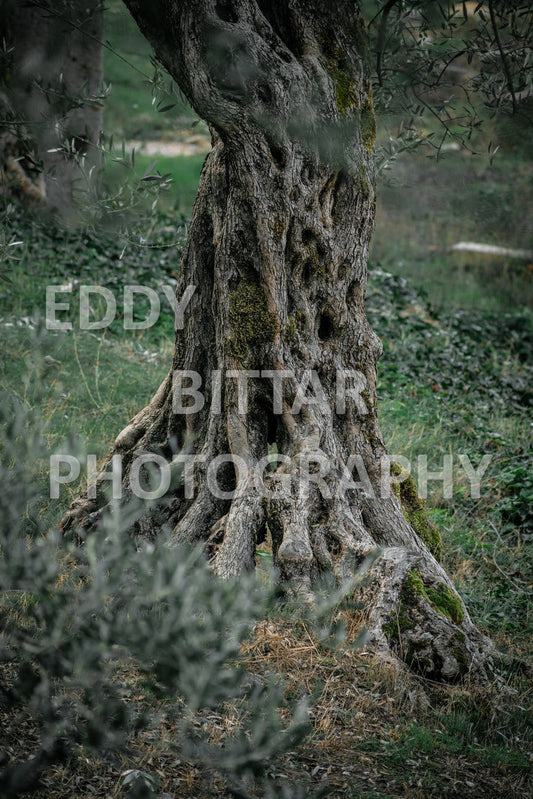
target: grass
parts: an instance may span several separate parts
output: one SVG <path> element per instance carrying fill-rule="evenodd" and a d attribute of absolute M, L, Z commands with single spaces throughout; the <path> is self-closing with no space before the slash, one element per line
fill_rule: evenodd
<path fill-rule="evenodd" d="M 154 81 L 154 66 L 151 60 L 153 52 L 147 41 L 140 33 L 133 19 L 121 1 L 111 0 L 106 5 L 106 12 L 104 16 L 104 40 L 108 46 L 104 50 L 104 75 L 106 83 L 111 84 L 111 95 L 105 111 L 105 129 L 107 133 L 128 139 L 143 138 L 147 135 L 155 139 L 170 129 L 188 127 L 198 118 L 165 73 L 162 78 Z M 171 104 L 172 108 L 162 112 L 157 110 Z"/>
<path fill-rule="evenodd" d="M 406 280 L 374 267 L 367 302 L 369 320 L 385 341 L 378 388 L 382 423 L 391 451 L 414 458 L 429 452 L 431 469 L 437 469 L 445 453 L 468 453 L 476 466 L 483 454 L 495 456 L 480 500 L 470 500 L 463 477 L 456 481 L 453 497 L 444 498 L 437 482 L 427 504 L 444 537 L 444 565 L 458 586 L 476 623 L 495 639 L 500 649 L 525 658 L 528 650 L 530 542 L 529 512 L 532 496 L 527 444 L 530 433 L 527 350 L 532 317 L 523 307 L 508 314 L 436 309 Z M 305 623 L 274 608 L 242 651 L 248 669 L 260 676 L 268 669 L 279 673 L 285 681 L 288 701 L 305 693 L 313 696 L 313 733 L 299 753 L 280 760 L 275 769 L 289 785 L 313 774 L 312 784 L 324 781 L 337 797 L 404 796 L 416 799 L 438 790 L 442 796 L 454 796 L 458 785 L 466 798 L 524 796 L 528 771 L 527 686 L 519 672 L 508 676 L 517 694 L 501 703 L 497 686 L 485 693 L 473 687 L 441 688 L 407 676 L 399 677 L 349 644 L 359 625 L 348 626 L 349 640 L 337 649 L 325 646 Z M 85 449 L 102 457 L 116 434 L 148 399 L 166 373 L 173 349 L 172 318 L 163 301 L 159 323 L 148 331 L 125 331 L 119 314 L 107 332 L 78 330 L 79 284 L 103 284 L 114 289 L 119 303 L 123 284 L 131 280 L 155 288 L 173 280 L 181 245 L 176 243 L 175 215 L 163 214 L 155 220 L 150 241 L 169 244 L 161 249 L 127 247 L 116 237 L 41 229 L 12 209 L 7 221 L 14 238 L 25 242 L 9 266 L 10 283 L 1 282 L 0 323 L 3 329 L 4 357 L 0 366 L 0 383 L 28 407 L 39 407 L 46 426 L 49 451 Z M 47 790 L 35 794 L 36 799 L 72 796 L 72 780 L 76 777 L 91 795 L 105 797 L 118 774 L 133 769 L 159 771 L 164 791 L 197 798 L 209 795 L 194 764 L 169 762 L 173 724 L 167 719 L 154 732 L 137 737 L 130 750 L 113 763 L 92 756 L 47 771 Z M 73 322 L 73 332 L 33 331 L 32 311 L 43 313 L 45 284 L 73 283 L 69 310 L 59 315 Z M 47 463 L 28 464 L 42 491 L 40 522 L 53 524 L 81 486 L 73 482 L 55 503 L 47 499 Z M 230 735 L 236 710 L 227 709 L 209 718 L 215 741 Z M 17 728 L 12 717 L 1 718 L 5 738 L 16 748 Z M 125 688 L 138 701 L 138 684 L 128 672 Z M 21 382 L 20 363 L 29 365 L 29 378 Z M 25 720 L 31 742 L 35 723 L 29 715 Z M 71 429 L 77 430 L 81 445 L 74 445 Z"/>
<path fill-rule="evenodd" d="M 196 194 L 200 175 L 205 159 L 205 155 L 181 156 L 172 157 L 164 156 L 150 156 L 140 153 L 135 153 L 136 173 L 142 175 L 148 168 L 153 166 L 152 171 L 156 170 L 163 174 L 170 174 L 173 182 L 169 190 L 164 196 L 164 206 L 175 210 L 189 216 Z"/>
<path fill-rule="evenodd" d="M 476 620 L 504 643 L 511 632 L 516 646 L 525 646 L 531 625 L 527 586 L 531 571 L 529 545 L 531 538 L 531 472 L 530 365 L 528 360 L 533 320 L 531 312 L 523 307 L 505 312 L 435 308 L 405 279 L 374 268 L 367 298 L 367 312 L 372 326 L 383 339 L 385 351 L 379 369 L 378 393 L 382 429 L 391 454 L 409 459 L 420 488 L 420 456 L 427 456 L 428 471 L 439 472 L 447 455 L 453 460 L 453 495 L 446 499 L 441 481 L 428 481 L 430 514 L 443 535 L 445 565 L 454 578 Z M 458 456 L 467 455 L 475 469 L 485 456 L 491 458 L 478 499 L 471 496 L 466 473 Z"/>
<path fill-rule="evenodd" d="M 0 282 L 0 322 L 3 340 L 3 356 L 0 366 L 0 385 L 19 398 L 24 407 L 40 407 L 48 430 L 47 441 L 51 452 L 71 447 L 76 437 L 80 442 L 76 448 L 102 457 L 116 434 L 139 409 L 149 400 L 168 369 L 173 347 L 173 315 L 165 298 L 161 299 L 161 314 L 156 324 L 147 331 L 125 331 L 123 325 L 122 286 L 127 282 L 159 288 L 158 279 L 171 283 L 179 252 L 174 246 L 167 249 L 128 249 L 121 258 L 123 243 L 111 238 L 104 239 L 80 232 L 68 234 L 46 231 L 37 225 L 11 217 L 9 222 L 26 243 L 18 249 L 18 260 L 10 262 L 9 282 Z M 110 287 L 117 299 L 117 311 L 114 323 L 104 330 L 80 330 L 80 284 Z M 57 295 L 57 301 L 68 302 L 69 310 L 56 312 L 58 320 L 72 323 L 72 331 L 46 330 L 42 321 L 45 315 L 46 289 L 50 285 L 70 287 L 71 291 Z M 67 492 L 58 507 L 43 500 L 42 513 L 50 513 L 50 524 L 57 520 L 57 515 L 68 503 L 71 492 Z M 102 303 L 94 302 L 92 319 L 101 319 L 106 311 Z M 39 477 L 44 497 L 49 494 L 45 470 Z M 139 317 L 144 319 L 147 309 L 139 302 Z M 162 235 L 173 239 L 177 233 L 172 229 Z M 158 267 L 156 280 L 150 279 L 154 264 Z M 21 382 L 21 366 L 29 375 Z M 61 248 L 55 235 L 61 236 Z M 72 485 L 72 493 L 80 487 Z"/>
<path fill-rule="evenodd" d="M 463 149 L 446 151 L 438 160 L 423 153 L 413 157 L 406 154 L 399 157 L 390 173 L 383 173 L 378 192 L 379 201 L 372 257 L 374 263 L 408 279 L 425 292 L 431 304 L 448 308 L 453 307 L 491 311 L 507 310 L 525 304 L 531 306 L 533 299 L 530 261 L 449 251 L 449 247 L 461 241 L 471 241 L 517 249 L 533 251 L 533 229 L 528 214 L 523 212 L 533 203 L 531 184 L 531 139 L 528 126 L 520 119 L 489 119 L 470 143 L 476 154 Z M 380 132 L 381 142 L 386 143 L 390 122 Z"/>
<path fill-rule="evenodd" d="M 531 476 L 530 355 L 533 336 L 530 269 L 517 262 L 489 261 L 448 253 L 448 245 L 466 238 L 521 248 L 531 247 L 531 229 L 523 211 L 530 199 L 525 146 L 514 132 L 497 130 L 506 151 L 494 170 L 483 159 L 452 151 L 442 162 L 400 160 L 395 176 L 399 185 L 382 185 L 367 300 L 369 320 L 386 347 L 379 369 L 380 418 L 390 451 L 413 460 L 427 452 L 430 470 L 438 469 L 445 454 L 453 455 L 456 474 L 452 498 L 445 498 L 437 481 L 430 491 L 427 507 L 444 538 L 444 562 L 476 623 L 494 638 L 500 650 L 525 659 L 529 650 L 533 485 Z M 501 695 L 499 685 L 484 691 L 470 685 L 447 688 L 395 673 L 349 644 L 327 650 L 305 624 L 273 609 L 242 650 L 248 669 L 261 677 L 268 668 L 285 678 L 287 696 L 313 695 L 312 733 L 303 750 L 275 764 L 287 787 L 304 778 L 325 783 L 336 797 L 421 799 L 434 794 L 471 798 L 527 796 L 531 743 L 526 714 L 531 692 L 517 662 L 504 675 L 516 693 Z M 173 349 L 172 317 L 164 301 L 158 325 L 146 331 L 124 331 L 119 314 L 107 332 L 78 330 L 79 284 L 104 284 L 120 296 L 124 283 L 139 283 L 155 288 L 174 281 L 183 242 L 183 214 L 188 217 L 203 158 L 161 158 L 154 168 L 175 178 L 162 215 L 153 218 L 148 242 L 165 247 L 139 247 L 116 235 L 98 236 L 82 231 L 45 230 L 13 209 L 5 219 L 7 236 L 24 242 L 6 266 L 10 283 L 0 281 L 0 323 L 3 339 L 0 384 L 27 407 L 39 407 L 46 427 L 49 451 L 78 448 L 103 456 L 115 435 L 150 398 L 168 369 Z M 123 795 L 120 775 L 130 769 L 157 771 L 166 794 L 199 797 L 221 793 L 224 786 L 207 787 L 194 764 L 172 758 L 173 720 L 163 719 L 156 731 L 133 738 L 129 749 L 116 758 L 85 757 L 49 770 L 35 799 L 91 795 L 98 797 Z M 107 130 L 129 138 L 168 135 L 192 113 L 183 105 L 161 115 L 152 103 L 149 83 L 142 86 L 120 59 L 106 53 L 106 72 L 114 87 L 106 119 Z M 106 37 L 145 73 L 152 75 L 148 48 L 113 1 L 106 19 Z M 69 310 L 60 317 L 74 323 L 71 334 L 35 329 L 34 311 L 42 317 L 46 284 L 73 284 Z M 0 708 L 0 722 L 5 740 L 15 753 L 35 745 L 36 727 L 30 715 L 8 717 Z M 52 525 L 80 487 L 74 482 L 55 504 L 49 501 L 46 463 L 27 464 L 42 490 L 41 516 Z M 471 499 L 456 459 L 459 453 L 468 454 L 475 466 L 485 454 L 493 457 L 479 501 Z M 198 721 L 211 727 L 214 741 L 232 733 L 232 708 Z M 126 673 L 122 684 L 132 702 L 144 701 L 134 675 Z M 140 176 L 156 158 L 137 154 L 135 169 Z"/>

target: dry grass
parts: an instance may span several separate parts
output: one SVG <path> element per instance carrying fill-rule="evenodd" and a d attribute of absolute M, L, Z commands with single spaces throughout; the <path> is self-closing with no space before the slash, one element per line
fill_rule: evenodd
<path fill-rule="evenodd" d="M 453 688 L 433 685 L 377 661 L 371 653 L 351 648 L 349 642 L 334 650 L 321 645 L 304 621 L 270 618 L 257 623 L 252 638 L 243 646 L 242 656 L 253 680 L 261 680 L 270 672 L 283 679 L 287 704 L 281 712 L 288 717 L 291 703 L 303 695 L 312 696 L 312 731 L 302 748 L 271 763 L 270 772 L 291 786 L 306 780 L 313 785 L 326 784 L 334 797 L 402 797 L 414 799 L 435 795 L 473 799 L 524 797 L 528 792 L 528 770 L 506 758 L 487 758 L 493 750 L 479 731 L 480 722 L 510 750 L 525 750 L 521 729 L 510 724 L 516 712 L 527 707 L 528 696 L 525 689 L 503 699 L 498 688 L 483 691 L 465 686 Z M 146 772 L 159 779 L 159 796 L 178 797 L 227 796 L 223 775 L 201 773 L 193 763 L 184 762 L 176 745 L 178 719 L 166 717 L 164 706 L 160 706 L 161 720 L 154 729 L 132 737 L 122 753 L 96 757 L 76 748 L 68 763 L 49 769 L 42 777 L 42 789 L 32 794 L 32 799 L 77 799 L 90 796 L 99 799 L 119 799 L 128 795 L 123 788 L 124 775 L 131 770 Z M 28 758 L 38 745 L 37 726 L 28 714 L 0 715 L 4 746 L 1 765 Z M 210 743 L 222 745 L 246 716 L 246 700 L 194 717 L 194 725 Z M 134 670 L 122 666 L 116 675 L 130 701 L 148 702 Z M 451 738 L 447 724 L 464 718 L 465 730 Z M 11 676 L 4 671 L 4 682 Z"/>

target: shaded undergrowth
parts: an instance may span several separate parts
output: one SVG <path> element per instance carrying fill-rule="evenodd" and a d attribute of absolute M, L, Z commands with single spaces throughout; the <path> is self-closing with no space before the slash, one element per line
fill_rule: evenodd
<path fill-rule="evenodd" d="M 41 417 L 35 439 L 23 422 L 14 426 L 6 411 L 6 428 L 25 449 L 16 456 L 4 447 L 3 454 L 15 501 L 6 493 L 4 534 L 19 535 L 19 546 L 8 551 L 26 570 L 26 577 L 9 572 L 4 559 L 2 594 L 4 637 L 1 716 L 4 751 L 2 768 L 18 763 L 68 733 L 70 746 L 45 768 L 32 797 L 110 796 L 223 796 L 230 786 L 251 795 L 305 796 L 323 788 L 340 797 L 431 796 L 518 796 L 527 794 L 529 744 L 526 717 L 529 693 L 518 663 L 507 667 L 505 693 L 500 685 L 483 692 L 467 685 L 449 689 L 387 669 L 354 644 L 361 620 L 339 607 L 331 611 L 347 623 L 347 639 L 337 648 L 330 646 L 307 621 L 281 611 L 216 593 L 216 603 L 245 611 L 246 635 L 229 654 L 244 677 L 239 690 L 183 717 L 183 694 L 164 686 L 176 676 L 183 649 L 167 600 L 178 587 L 167 569 L 159 578 L 153 551 L 102 557 L 92 549 L 54 561 L 57 542 L 47 534 L 80 484 L 74 484 L 53 504 L 48 498 L 47 452 L 74 445 L 68 434 L 74 422 L 80 449 L 94 445 L 98 454 L 149 396 L 167 370 L 173 344 L 170 306 L 149 331 L 125 331 L 119 314 L 107 332 L 79 330 L 76 286 L 106 284 L 119 294 L 127 279 L 157 289 L 175 279 L 179 226 L 168 216 L 155 223 L 152 242 L 170 246 L 123 250 L 123 243 L 81 232 L 64 235 L 23 220 L 14 208 L 8 216 L 20 260 L 11 259 L 2 289 L 1 323 L 5 344 L 1 383 L 22 413 Z M 379 385 L 382 424 L 392 453 L 415 459 L 427 452 L 432 470 L 440 468 L 444 454 L 468 454 L 475 467 L 484 455 L 493 455 L 477 500 L 468 496 L 468 483 L 458 468 L 452 497 L 444 497 L 441 483 L 430 484 L 428 507 L 443 536 L 444 561 L 476 620 L 503 648 L 523 659 L 527 654 L 531 488 L 528 447 L 531 316 L 524 308 L 505 314 L 440 312 L 401 277 L 373 268 L 368 298 L 368 314 L 385 346 Z M 43 316 L 44 283 L 72 284 L 71 308 L 60 317 L 73 323 L 71 332 L 46 331 L 32 316 L 36 308 Z M 301 698 L 310 702 L 309 724 L 280 741 Z M 196 676 L 210 660 L 211 639 L 178 679 Z M 277 728 L 263 706 L 254 718 L 249 697 L 267 697 L 282 725 Z M 133 642 L 156 623 L 159 637 L 141 650 Z M 246 738 L 259 752 L 251 772 L 243 759 Z M 236 750 L 245 771 L 244 783 L 234 780 Z M 136 595 L 145 605 L 138 619 L 131 617 Z M 273 694 L 264 694 L 270 674 L 278 675 Z M 131 577 L 127 597 L 114 591 Z M 28 586 L 28 575 L 36 567 L 40 576 Z M 216 623 L 223 639 L 228 617 Z M 216 668 L 211 680 L 215 694 L 220 676 Z M 21 380 L 20 363 L 26 362 L 27 376 Z M 46 642 L 52 629 L 55 643 Z M 148 309 L 140 304 L 138 318 Z"/>

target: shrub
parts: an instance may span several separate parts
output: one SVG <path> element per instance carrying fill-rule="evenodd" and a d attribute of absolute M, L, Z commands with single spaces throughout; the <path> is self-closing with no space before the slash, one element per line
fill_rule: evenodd
<path fill-rule="evenodd" d="M 272 679 L 250 678 L 238 656 L 242 643 L 271 599 L 270 591 L 251 576 L 225 582 L 214 578 L 201 552 L 174 547 L 165 532 L 155 542 L 135 541 L 125 532 L 139 508 L 116 508 L 82 546 L 62 540 L 57 531 L 44 530 L 37 510 L 42 499 L 30 466 L 45 456 L 45 441 L 37 413 L 4 396 L 0 404 L 0 415 L 3 429 L 0 510 L 4 523 L 0 532 L 0 561 L 1 669 L 4 680 L 0 701 L 4 713 L 27 711 L 39 729 L 39 744 L 32 758 L 9 764 L 0 775 L 4 797 L 35 790 L 42 772 L 52 763 L 74 757 L 76 752 L 121 749 L 134 734 L 157 726 L 163 717 L 172 718 L 174 733 L 171 745 L 174 754 L 198 766 L 204 774 L 222 773 L 232 794 L 246 797 L 253 786 L 260 786 L 265 795 L 284 795 L 284 786 L 275 787 L 268 775 L 268 765 L 276 755 L 295 747 L 308 732 L 305 701 L 293 706 L 288 723 L 279 712 L 284 704 L 282 685 Z M 210 739 L 205 715 L 233 702 L 235 725 L 217 744 Z M 132 769 L 122 776 L 128 795 L 156 796 L 156 777 Z M 124 674 L 144 698 L 137 702 L 124 683 Z M 291 796 L 304 795 L 306 788 L 291 787 Z"/>

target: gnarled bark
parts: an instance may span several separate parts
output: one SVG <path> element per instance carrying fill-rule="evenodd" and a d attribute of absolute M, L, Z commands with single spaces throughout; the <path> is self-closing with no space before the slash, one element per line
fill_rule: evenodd
<path fill-rule="evenodd" d="M 173 367 L 149 406 L 138 414 L 116 440 L 114 452 L 123 457 L 125 487 L 137 454 L 154 451 L 170 459 L 185 447 L 204 461 L 196 467 L 193 497 L 178 487 L 161 507 L 147 512 L 137 525 L 138 532 L 155 535 L 162 525 L 171 526 L 176 541 L 205 541 L 215 572 L 225 577 L 253 567 L 256 545 L 270 531 L 279 576 L 297 594 L 308 596 L 318 575 L 331 570 L 340 578 L 352 574 L 370 552 L 383 548 L 363 591 L 368 609 L 368 628 L 374 645 L 385 653 L 393 651 L 427 677 L 455 681 L 470 670 L 483 674 L 489 642 L 476 631 L 446 574 L 407 521 L 390 486 L 390 472 L 376 411 L 376 363 L 382 348 L 366 319 L 363 304 L 367 274 L 366 264 L 375 211 L 373 152 L 375 129 L 364 25 L 356 4 L 343 0 L 327 4 L 318 0 L 271 2 L 244 0 L 145 3 L 127 0 L 129 9 L 199 114 L 211 124 L 214 146 L 204 165 L 180 273 L 179 297 L 187 286 L 195 286 L 182 330 L 177 331 Z M 176 395 L 184 369 L 202 374 L 205 405 L 195 413 L 176 413 Z M 97 499 L 76 501 L 64 521 L 65 530 L 77 525 L 88 529 L 100 518 L 104 501 L 101 475 L 97 480 Z M 217 485 L 230 493 L 214 492 L 208 465 L 227 453 L 247 466 L 238 473 L 231 463 L 221 463 Z M 253 476 L 270 450 L 284 456 L 260 481 Z M 342 405 L 342 381 L 350 388 Z"/>

